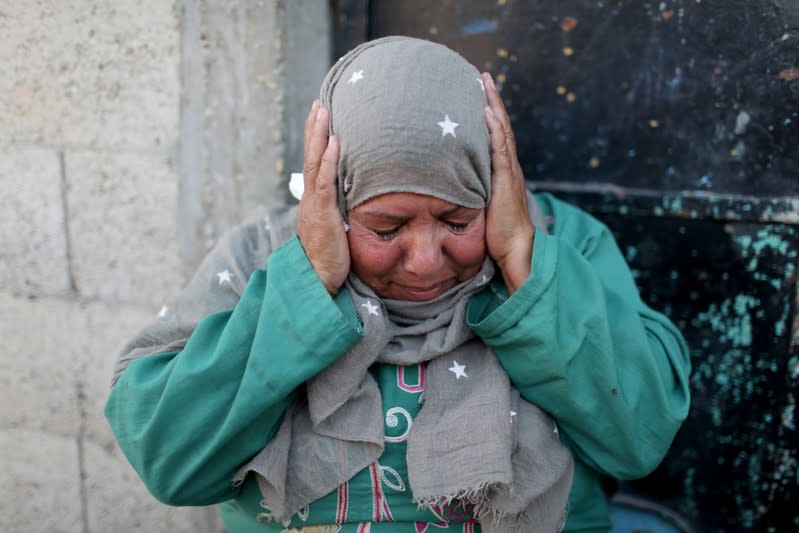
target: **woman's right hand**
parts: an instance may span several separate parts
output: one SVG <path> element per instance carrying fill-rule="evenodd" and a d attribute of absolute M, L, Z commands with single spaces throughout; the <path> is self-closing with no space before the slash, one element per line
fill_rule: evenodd
<path fill-rule="evenodd" d="M 315 100 L 305 123 L 304 140 L 304 163 L 303 167 L 304 189 L 299 205 L 297 235 L 315 271 L 329 293 L 335 294 L 345 280 L 350 270 L 350 258 L 348 242 L 343 220 L 337 204 L 337 173 L 339 153 L 339 143 L 334 135 L 329 135 L 329 111 L 321 107 L 319 101 Z"/>

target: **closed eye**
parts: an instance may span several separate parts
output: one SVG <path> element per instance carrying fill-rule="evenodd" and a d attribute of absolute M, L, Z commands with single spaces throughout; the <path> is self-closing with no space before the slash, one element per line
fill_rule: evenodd
<path fill-rule="evenodd" d="M 389 241 L 396 237 L 399 231 L 399 227 L 386 231 L 375 231 L 375 233 L 380 239 L 385 241 Z"/>
<path fill-rule="evenodd" d="M 453 231 L 457 233 L 458 233 L 462 232 L 466 230 L 468 226 L 468 223 L 445 222 L 448 227 Z"/>

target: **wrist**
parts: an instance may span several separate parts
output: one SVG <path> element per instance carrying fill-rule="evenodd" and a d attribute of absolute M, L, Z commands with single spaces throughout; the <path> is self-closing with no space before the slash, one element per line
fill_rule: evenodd
<path fill-rule="evenodd" d="M 336 296 L 338 291 L 338 287 L 332 287 L 326 283 L 322 283 L 327 291 L 331 297 L 335 297 Z"/>
<path fill-rule="evenodd" d="M 334 298 L 337 294 L 339 289 L 343 283 L 343 280 L 339 281 L 338 277 L 328 273 L 328 272 L 315 269 L 320 281 L 327 292 Z"/>
<path fill-rule="evenodd" d="M 532 255 L 534 240 L 534 234 L 529 238 L 522 240 L 516 245 L 512 247 L 512 252 L 506 255 L 501 261 L 496 261 L 501 272 L 505 285 L 511 295 L 525 283 L 532 273 Z"/>

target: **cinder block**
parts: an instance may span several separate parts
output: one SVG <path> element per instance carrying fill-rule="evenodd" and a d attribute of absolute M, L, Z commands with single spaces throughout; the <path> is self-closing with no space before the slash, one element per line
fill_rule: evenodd
<path fill-rule="evenodd" d="M 116 448 L 106 449 L 87 441 L 84 446 L 88 521 L 92 531 L 122 531 L 132 533 L 140 532 L 203 533 L 212 531 L 209 527 L 209 514 L 217 512 L 213 509 L 190 507 L 170 507 L 159 502 L 151 496 L 141 481 Z"/>
<path fill-rule="evenodd" d="M 73 340 L 84 338 L 90 334 L 82 325 L 82 320 L 75 313 L 76 304 L 54 299 L 31 300 L 0 293 L 0 336 L 3 340 L 3 354 L 0 358 L 0 417 L 3 429 L 16 429 L 34 431 L 44 431 L 75 439 L 79 431 L 81 420 L 78 407 L 75 376 L 80 360 L 70 345 Z"/>
<path fill-rule="evenodd" d="M 111 448 L 114 444 L 114 439 L 104 415 L 103 410 L 109 393 L 112 374 L 119 352 L 123 345 L 151 320 L 156 318 L 158 309 L 150 309 L 127 306 L 111 306 L 100 304 L 93 304 L 84 307 L 85 331 L 92 334 L 85 336 L 79 358 L 80 362 L 76 377 L 76 381 L 82 394 L 81 403 L 85 420 L 85 438 L 104 448 Z"/>
<path fill-rule="evenodd" d="M 179 121 L 179 3 L 159 0 L 143 0 L 139 2 L 98 2 L 91 0 L 78 0 L 70 2 L 4 2 L 0 19 L 0 63 L 4 66 L 0 80 L 0 141 L 39 142 L 44 144 L 101 147 L 132 147 L 171 146 L 176 140 Z"/>
<path fill-rule="evenodd" d="M 14 429 L 1 429 L 0 434 L 0 532 L 79 533 L 84 531 L 81 510 L 80 480 L 77 444 L 75 438 L 66 438 L 43 432 L 37 432 Z"/>
<path fill-rule="evenodd" d="M 50 149 L 26 147 L 7 147 L 0 151 L 0 197 L 4 206 L 0 211 L 0 290 L 27 295 L 59 294 L 69 291 L 70 283 L 68 274 L 65 220 L 61 192 L 61 170 L 58 153 Z"/>
<path fill-rule="evenodd" d="M 145 307 L 108 305 L 100 302 L 85 303 L 58 299 L 27 299 L 0 293 L 0 338 L 5 338 L 4 357 L 0 358 L 0 477 L 0 486 L 8 493 L 0 496 L 0 531 L 81 532 L 78 442 L 82 444 L 89 531 L 163 531 L 212 533 L 219 530 L 217 512 L 211 508 L 171 508 L 156 501 L 148 492 L 117 448 L 102 411 L 109 390 L 112 368 L 121 346 L 158 313 Z"/>
<path fill-rule="evenodd" d="M 139 302 L 158 305 L 183 284 L 176 242 L 176 213 L 178 179 L 167 157 L 139 154 L 116 154 L 81 151 L 66 153 L 67 199 L 73 277 L 79 294 L 85 298 L 97 298 L 109 301 Z"/>
<path fill-rule="evenodd" d="M 4 357 L 0 357 L 0 418 L 3 427 L 49 432 L 76 438 L 81 434 L 102 446 L 112 446 L 113 439 L 102 412 L 109 390 L 113 365 L 122 346 L 158 312 L 145 307 L 110 305 L 99 302 L 81 303 L 73 300 L 20 298 L 0 293 L 0 338 L 4 339 Z"/>

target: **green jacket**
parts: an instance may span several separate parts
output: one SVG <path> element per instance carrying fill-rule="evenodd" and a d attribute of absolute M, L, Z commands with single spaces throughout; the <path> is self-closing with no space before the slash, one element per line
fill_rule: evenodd
<path fill-rule="evenodd" d="M 544 213 L 551 217 L 550 234 L 536 233 L 530 279 L 509 298 L 498 275 L 488 289 L 472 298 L 468 310 L 468 323 L 493 350 L 522 396 L 551 414 L 558 424 L 560 438 L 575 457 L 575 474 L 565 531 L 607 531 L 609 524 L 606 499 L 599 482 L 602 475 L 620 479 L 642 478 L 659 464 L 689 408 L 688 376 L 690 368 L 687 346 L 670 321 L 641 302 L 631 274 L 609 230 L 586 213 L 545 193 L 536 196 Z M 150 354 L 132 361 L 111 391 L 105 412 L 123 452 L 155 497 L 171 505 L 206 505 L 223 502 L 222 515 L 230 531 L 281 531 L 284 526 L 272 523 L 253 479 L 234 489 L 230 480 L 241 465 L 261 450 L 275 433 L 286 408 L 297 398 L 303 382 L 323 369 L 362 337 L 363 332 L 346 289 L 332 299 L 316 276 L 298 240 L 294 238 L 271 253 L 264 267 L 249 274 L 247 284 L 233 309 L 209 315 L 198 324 L 183 350 Z M 416 509 L 408 492 L 403 442 L 389 443 L 378 464 L 355 476 L 347 485 L 300 512 L 288 527 L 346 522 L 341 531 L 424 531 L 427 524 L 443 530 L 442 517 L 457 522 L 458 531 L 480 531 L 466 516 L 453 520 L 453 509 L 443 509 L 444 517 Z M 385 407 L 398 406 L 412 417 L 418 409 L 418 387 L 398 387 L 398 374 L 418 376 L 423 369 L 377 365 L 371 370 L 381 389 Z M 386 435 L 398 430 L 387 418 Z M 342 493 L 345 497 L 346 513 L 342 515 Z"/>

